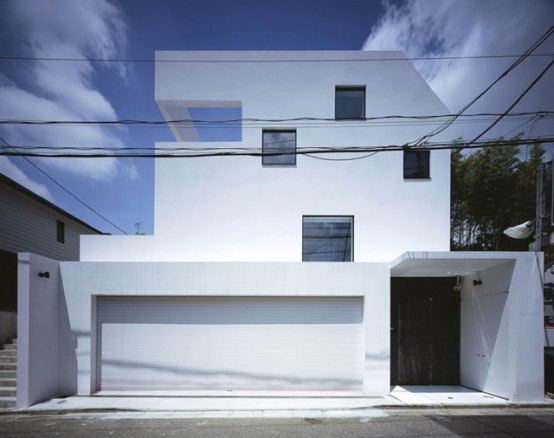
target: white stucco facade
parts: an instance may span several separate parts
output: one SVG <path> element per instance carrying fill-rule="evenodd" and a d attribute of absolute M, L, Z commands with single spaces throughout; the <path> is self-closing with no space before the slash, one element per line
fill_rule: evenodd
<path fill-rule="evenodd" d="M 142 237 L 86 237 L 82 239 L 81 261 L 302 261 L 302 215 L 342 215 L 355 216 L 354 262 L 388 261 L 409 250 L 449 250 L 450 151 L 431 152 L 430 179 L 408 180 L 403 178 L 403 155 L 402 151 L 381 153 L 366 159 L 350 161 L 325 161 L 299 155 L 295 166 L 263 166 L 260 157 L 212 157 L 188 159 L 156 159 L 154 236 Z M 366 118 L 390 115 L 441 115 L 449 112 L 400 52 L 158 52 L 156 68 L 156 100 L 168 120 L 187 115 L 190 108 L 242 107 L 242 117 L 272 120 L 305 117 L 335 119 L 335 87 L 345 85 L 364 86 L 366 91 Z M 359 147 L 377 145 L 402 145 L 423 135 L 441 122 L 419 124 L 382 121 L 360 121 L 244 122 L 241 141 L 229 143 L 215 142 L 201 143 L 192 126 L 172 128 L 180 142 L 156 144 L 159 150 L 184 147 L 237 148 L 261 148 L 263 129 L 296 129 L 297 147 Z M 346 158 L 354 155 L 334 154 L 323 158 Z M 450 140 L 446 132 L 434 140 Z"/>
<path fill-rule="evenodd" d="M 263 166 L 261 157 L 156 158 L 155 231 L 153 236 L 82 236 L 80 262 L 60 262 L 56 325 L 47 329 L 57 339 L 56 392 L 89 396 L 106 387 L 122 390 L 158 388 L 156 377 L 177 381 L 184 389 L 235 390 L 234 383 L 257 389 L 350 390 L 368 396 L 385 396 L 391 391 L 392 343 L 391 277 L 436 277 L 457 279 L 456 293 L 460 294 L 458 337 L 459 371 L 454 383 L 487 392 L 517 403 L 542 399 L 541 255 L 522 253 L 449 253 L 450 151 L 430 153 L 430 177 L 412 180 L 403 177 L 403 152 L 382 152 L 361 160 L 329 161 L 298 155 L 294 166 Z M 157 144 L 158 152 L 180 148 L 261 148 L 263 129 L 296 129 L 296 147 L 343 147 L 406 144 L 439 124 L 380 121 L 334 121 L 335 87 L 354 86 L 365 89 L 365 116 L 447 114 L 447 110 L 400 52 L 157 52 L 156 101 L 167 120 L 190 119 L 197 108 L 241 108 L 241 137 L 232 142 L 202 142 L 202 133 L 191 124 L 172 126 L 177 142 Z M 345 216 L 353 218 L 352 262 L 303 262 L 303 216 Z M 19 290 L 32 315 L 38 311 L 31 282 Z M 39 387 L 32 398 L 17 398 L 21 406 L 55 394 Z M 301 117 L 323 118 L 327 121 L 251 121 L 255 119 L 292 119 Z M 266 373 L 263 355 L 275 357 L 274 375 Z M 26 272 L 38 271 L 46 261 L 32 258 Z M 355 158 L 352 154 L 326 154 L 322 158 Z M 143 344 L 156 351 L 150 355 L 141 351 Z M 446 131 L 433 140 L 450 140 Z M 353 359 L 347 364 L 340 365 L 342 356 Z M 452 294 L 453 288 L 438 292 Z"/>

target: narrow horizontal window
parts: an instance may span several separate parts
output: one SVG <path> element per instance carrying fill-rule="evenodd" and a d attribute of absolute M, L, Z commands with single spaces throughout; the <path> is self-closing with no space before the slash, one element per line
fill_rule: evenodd
<path fill-rule="evenodd" d="M 335 119 L 339 120 L 342 119 L 365 119 L 365 87 L 339 87 L 337 86 L 335 90 Z"/>
<path fill-rule="evenodd" d="M 316 261 L 347 262 L 353 260 L 353 216 L 338 216 L 334 217 L 320 216 L 303 216 L 303 225 L 302 261 Z"/>
<path fill-rule="evenodd" d="M 430 151 L 419 151 L 409 150 L 404 152 L 404 179 L 430 179 Z"/>
<path fill-rule="evenodd" d="M 262 153 L 263 151 L 262 162 L 263 165 L 296 165 L 296 130 L 264 130 L 263 132 Z"/>

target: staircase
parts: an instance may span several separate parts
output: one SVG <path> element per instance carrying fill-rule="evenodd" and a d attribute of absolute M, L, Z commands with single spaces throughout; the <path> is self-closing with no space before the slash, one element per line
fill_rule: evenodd
<path fill-rule="evenodd" d="M 12 408 L 16 406 L 16 385 L 17 363 L 17 339 L 13 339 L 12 343 L 3 345 L 3 349 L 0 350 L 0 408 Z"/>

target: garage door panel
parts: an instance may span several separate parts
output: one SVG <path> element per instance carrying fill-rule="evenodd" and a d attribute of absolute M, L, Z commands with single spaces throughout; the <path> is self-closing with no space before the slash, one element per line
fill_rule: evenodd
<path fill-rule="evenodd" d="M 193 298 L 175 299 L 112 299 L 100 298 L 98 302 L 97 371 L 101 389 L 141 388 L 212 389 L 259 389 L 268 388 L 291 389 L 360 389 L 363 367 L 361 298 L 229 298 L 211 299 Z M 203 309 L 202 314 L 195 313 L 190 309 Z M 303 313 L 306 322 L 301 324 Z"/>
<path fill-rule="evenodd" d="M 311 298 L 297 297 L 283 298 L 261 297 L 255 298 L 243 297 L 138 297 L 99 297 L 98 304 L 104 322 L 154 324 L 199 324 L 203 325 L 244 324 L 323 324 L 362 323 L 361 297 L 325 297 Z"/>

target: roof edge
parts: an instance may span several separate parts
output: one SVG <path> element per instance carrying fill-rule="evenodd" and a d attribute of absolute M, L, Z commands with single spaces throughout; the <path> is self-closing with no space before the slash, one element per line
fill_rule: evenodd
<path fill-rule="evenodd" d="M 30 190 L 12 179 L 1 173 L 0 174 L 0 182 L 11 188 L 16 190 L 34 200 L 56 211 L 64 216 L 89 229 L 99 234 L 108 234 L 110 233 L 105 233 L 99 230 L 68 212 L 59 207 L 51 202 Z"/>

